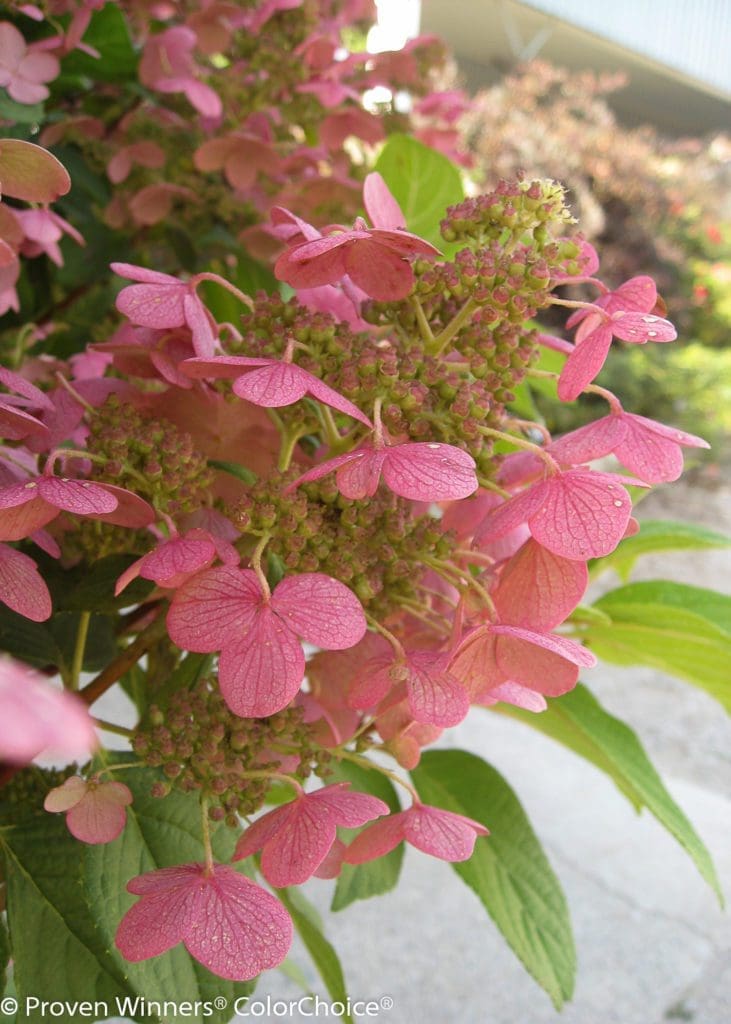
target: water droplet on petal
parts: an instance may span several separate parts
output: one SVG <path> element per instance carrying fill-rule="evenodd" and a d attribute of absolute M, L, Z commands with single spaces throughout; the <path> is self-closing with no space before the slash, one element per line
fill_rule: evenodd
<path fill-rule="evenodd" d="M 438 449 L 442 446 L 441 445 L 436 443 L 429 443 L 428 446 L 431 449 Z"/>
<path fill-rule="evenodd" d="M 623 502 L 620 500 L 616 500 L 614 503 L 615 506 L 619 508 L 620 508 L 623 506 Z"/>
<path fill-rule="evenodd" d="M 29 482 L 25 484 L 25 488 L 28 489 L 33 489 L 37 487 L 37 483 L 35 482 Z"/>

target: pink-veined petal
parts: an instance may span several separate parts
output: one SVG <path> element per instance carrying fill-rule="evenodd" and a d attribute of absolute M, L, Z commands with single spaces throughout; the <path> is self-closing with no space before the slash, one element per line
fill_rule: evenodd
<path fill-rule="evenodd" d="M 410 844 L 428 854 L 443 860 L 454 862 L 467 860 L 472 855 L 476 839 L 480 836 L 488 834 L 488 830 L 479 823 L 461 815 L 424 805 L 415 805 L 404 814 L 404 837 Z"/>
<path fill-rule="evenodd" d="M 629 495 L 611 474 L 605 474 L 579 469 L 553 476 L 543 483 L 541 507 L 530 517 L 529 524 L 533 538 L 556 554 L 579 561 L 607 554 L 614 549 L 622 538 L 631 513 L 632 505 Z"/>
<path fill-rule="evenodd" d="M 355 865 L 370 861 L 385 855 L 395 848 L 398 844 L 404 840 L 404 819 L 407 812 L 400 812 L 383 818 L 364 829 L 346 849 L 343 859 L 346 863 Z"/>
<path fill-rule="evenodd" d="M 612 329 L 607 325 L 602 323 L 575 345 L 561 372 L 557 388 L 558 397 L 563 401 L 572 401 L 580 395 L 588 384 L 592 382 L 601 370 L 608 355 L 612 339 Z"/>
<path fill-rule="evenodd" d="M 122 289 L 116 300 L 116 308 L 137 325 L 157 328 L 180 327 L 186 323 L 184 300 L 186 290 L 184 285 L 176 281 L 175 284 L 135 284 Z"/>
<path fill-rule="evenodd" d="M 172 588 L 180 586 L 188 577 L 209 567 L 216 557 L 216 549 L 212 540 L 204 536 L 198 537 L 185 536 L 173 538 L 164 542 L 141 559 L 138 572 L 143 578 L 155 581 L 159 586 Z"/>
<path fill-rule="evenodd" d="M 254 623 L 245 636 L 226 642 L 219 660 L 219 681 L 222 694 L 232 712 L 242 717 L 265 717 L 280 711 L 290 703 L 299 690 L 304 675 L 305 661 L 301 645 L 292 630 L 268 608 L 264 607 L 259 612 Z"/>
<path fill-rule="evenodd" d="M 419 442 L 399 445 L 386 449 L 386 458 L 382 469 L 384 480 L 391 490 L 402 497 L 422 501 L 458 500 L 467 497 L 476 491 L 478 486 L 474 461 L 468 453 L 452 445 L 428 442 Z"/>
<path fill-rule="evenodd" d="M 466 689 L 446 668 L 445 656 L 426 651 L 409 653 L 409 673 L 406 682 L 410 711 L 416 721 L 443 727 L 451 727 L 462 721 L 469 711 L 470 701 Z"/>
<path fill-rule="evenodd" d="M 38 479 L 38 494 L 46 501 L 60 509 L 74 514 L 94 516 L 115 511 L 118 503 L 116 497 L 97 484 L 87 481 L 45 476 Z"/>
<path fill-rule="evenodd" d="M 367 626 L 364 613 L 360 602 L 353 592 L 342 583 L 326 575 L 318 573 L 305 573 L 286 577 L 276 586 L 271 599 L 271 607 L 286 623 L 293 632 L 308 642 L 328 650 L 345 650 L 359 642 L 365 634 Z"/>
<path fill-rule="evenodd" d="M 50 790 L 45 797 L 43 806 L 45 810 L 51 813 L 66 812 L 80 802 L 88 791 L 88 783 L 78 775 L 67 777 L 62 784 Z"/>
<path fill-rule="evenodd" d="M 229 566 L 223 566 L 198 574 L 177 591 L 167 615 L 167 627 L 171 640 L 183 649 L 201 652 L 210 652 L 219 650 L 253 627 L 263 600 L 261 588 L 254 572 Z"/>
<path fill-rule="evenodd" d="M 117 838 L 123 830 L 126 822 L 125 803 L 131 803 L 131 795 L 125 786 L 129 798 L 124 803 L 119 800 L 118 794 L 108 791 L 108 786 L 120 786 L 124 784 L 111 782 L 89 787 L 84 797 L 68 811 L 66 819 L 67 827 L 74 837 L 88 844 L 100 844 L 110 842 Z"/>
<path fill-rule="evenodd" d="M 474 534 L 474 546 L 482 547 L 485 543 L 502 537 L 510 533 L 527 522 L 540 507 L 544 497 L 545 480 L 520 494 L 504 502 L 497 507 L 490 510 Z"/>
<path fill-rule="evenodd" d="M 324 787 L 312 793 L 308 794 L 307 799 L 318 806 L 327 808 L 328 812 L 334 816 L 339 826 L 350 828 L 358 827 L 375 818 L 389 813 L 389 808 L 382 800 L 369 794 L 349 790 L 350 783 L 336 783 Z"/>
<path fill-rule="evenodd" d="M 329 851 L 336 837 L 336 825 L 332 815 L 305 796 L 296 799 L 283 826 L 264 846 L 261 858 L 261 871 L 269 883 L 276 887 L 301 884 L 310 878 Z"/>
<path fill-rule="evenodd" d="M 502 621 L 539 630 L 548 630 L 562 622 L 576 607 L 584 593 L 588 582 L 588 570 L 585 562 L 567 559 L 548 550 L 533 539 L 529 539 L 502 569 L 497 585 L 492 594 L 493 601 Z"/>
<path fill-rule="evenodd" d="M 216 347 L 216 337 L 213 330 L 210 315 L 197 295 L 187 290 L 183 297 L 183 306 L 185 321 L 191 330 L 193 346 L 196 354 L 201 357 L 208 357 L 213 355 Z"/>
<path fill-rule="evenodd" d="M 373 239 L 363 239 L 354 243 L 344 251 L 344 269 L 354 283 L 373 299 L 386 302 L 397 301 L 404 298 L 411 292 L 414 282 L 413 270 L 408 262 L 397 252 Z M 330 280 L 322 283 L 334 283 Z"/>
<path fill-rule="evenodd" d="M 245 829 L 237 842 L 234 853 L 231 859 L 235 862 L 246 858 L 257 852 L 279 831 L 284 827 L 294 807 L 296 800 L 265 813 Z"/>
<path fill-rule="evenodd" d="M 51 597 L 48 588 L 32 558 L 4 544 L 0 544 L 0 601 L 15 611 L 33 621 L 40 622 L 48 619 L 52 611 Z"/>
<path fill-rule="evenodd" d="M 276 408 L 291 405 L 303 398 L 307 392 L 309 375 L 296 366 L 282 362 L 274 362 L 238 377 L 234 382 L 233 391 L 238 397 L 263 407 Z"/>
<path fill-rule="evenodd" d="M 143 499 L 129 490 L 106 483 L 101 483 L 97 485 L 109 493 L 117 502 L 116 508 L 112 512 L 95 514 L 93 518 L 106 522 L 127 527 L 131 529 L 140 529 L 150 525 L 156 520 L 156 514 L 153 508 Z"/>
<path fill-rule="evenodd" d="M 624 416 L 610 414 L 575 430 L 552 442 L 549 448 L 550 454 L 564 465 L 574 466 L 583 464 L 612 453 L 625 435 Z"/>
<path fill-rule="evenodd" d="M 627 342 L 641 344 L 648 342 L 669 342 L 677 339 L 677 331 L 671 322 L 650 313 L 618 312 L 612 316 L 611 329 L 613 335 Z"/>

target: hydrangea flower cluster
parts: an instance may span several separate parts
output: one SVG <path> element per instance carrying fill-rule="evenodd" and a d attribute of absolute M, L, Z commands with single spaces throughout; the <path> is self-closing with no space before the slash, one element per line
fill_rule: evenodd
<path fill-rule="evenodd" d="M 371 145 L 383 137 L 383 121 L 359 104 L 363 88 L 404 83 L 417 96 L 434 41 L 417 40 L 398 54 L 339 53 L 340 27 L 365 17 L 369 4 L 271 0 L 260 4 L 190 4 L 181 23 L 166 3 L 125 5 L 139 22 L 152 8 L 156 31 L 145 29 L 138 77 L 146 90 L 110 126 L 86 115 L 45 129 L 45 142 L 65 136 L 103 156 L 109 180 L 119 187 L 104 214 L 111 227 L 156 228 L 178 201 L 193 232 L 202 198 L 220 221 L 243 209 L 249 243 L 275 256 L 273 289 L 250 295 L 239 286 L 237 258 L 212 269 L 162 271 L 152 250 L 146 261 L 110 263 L 118 284 L 115 323 L 104 322 L 82 353 L 23 359 L 0 375 L 0 602 L 34 624 L 76 614 L 74 648 L 57 656 L 63 694 L 9 659 L 0 664 L 0 756 L 17 767 L 50 747 L 83 758 L 96 744 L 88 707 L 119 681 L 138 704 L 136 729 L 101 722 L 128 737 L 132 761 L 116 762 L 102 751 L 42 794 L 45 812 L 64 815 L 70 834 L 92 848 L 123 841 L 135 806 L 134 770 L 149 780 L 152 799 L 197 803 L 195 859 L 161 865 L 125 881 L 134 902 L 115 923 L 117 952 L 134 964 L 180 945 L 220 978 L 244 982 L 285 960 L 293 936 L 286 888 L 355 869 L 406 844 L 443 861 L 462 862 L 490 838 L 486 823 L 425 801 L 403 774 L 418 767 L 423 750 L 477 707 L 507 704 L 538 715 L 596 662 L 570 621 L 588 585 L 587 563 L 614 550 L 636 528 L 628 488 L 677 479 L 684 447 L 704 447 L 704 440 L 625 411 L 615 396 L 593 383 L 615 339 L 639 345 L 674 339 L 652 281 L 640 276 L 611 291 L 598 279 L 598 254 L 572 230 L 561 185 L 520 179 L 449 207 L 440 228 L 444 249 L 413 232 L 381 172 L 357 170 L 342 154 L 346 136 Z M 30 142 L 1 141 L 0 174 L 5 194 L 38 208 L 0 207 L 0 303 L 15 310 L 20 255 L 60 261 L 60 232 L 80 236 L 47 205 L 68 190 L 68 175 L 54 157 Z M 62 58 L 79 47 L 98 3 L 57 3 L 65 31 L 28 45 L 13 26 L 0 24 L 0 82 L 19 103 L 42 100 Z M 610 412 L 596 422 L 558 438 L 513 412 L 518 388 L 533 376 L 551 379 L 564 402 L 592 392 L 606 399 Z M 81 686 L 97 606 L 63 593 L 66 577 L 80 589 L 101 564 L 107 574 L 94 596 L 112 620 L 112 654 L 93 681 Z M 416 105 L 427 137 L 453 153 L 460 98 L 447 92 Z M 409 802 L 396 807 L 344 777 L 348 768 L 399 784 Z M 569 307 L 573 343 L 542 332 L 537 319 L 549 306 Z M 190 169 L 183 160 L 184 103 L 193 108 L 200 137 Z M 560 375 L 535 368 L 544 345 L 567 356 Z M 577 281 L 596 287 L 596 302 L 567 301 L 560 289 Z M 226 828 L 236 834 L 225 855 L 214 841 Z M 224 320 L 212 292 L 236 304 Z M 26 4 L 24 15 L 42 24 L 44 11 Z M 146 690 L 141 694 L 135 672 L 144 658 Z M 621 466 L 597 469 L 592 463 L 611 455 Z M 329 202 L 347 222 L 329 224 Z M 283 47 L 301 58 L 282 67 Z"/>

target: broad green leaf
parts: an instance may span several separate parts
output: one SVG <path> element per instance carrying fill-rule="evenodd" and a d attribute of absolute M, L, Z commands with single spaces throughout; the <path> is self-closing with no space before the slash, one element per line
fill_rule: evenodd
<path fill-rule="evenodd" d="M 731 546 L 731 538 L 691 523 L 668 520 L 642 520 L 639 533 L 622 541 L 612 553 L 591 563 L 591 572 L 596 575 L 608 569 L 614 569 L 624 581 L 628 578 L 637 558 L 648 553 L 667 550 L 709 549 Z"/>
<path fill-rule="evenodd" d="M 26 1014 L 22 1008 L 26 996 L 69 1002 L 88 1000 L 106 1002 L 116 1013 L 116 1000 L 132 994 L 133 990 L 123 977 L 125 973 L 109 955 L 107 942 L 99 929 L 86 902 L 81 883 L 82 846 L 67 831 L 63 817 L 40 813 L 20 827 L 7 825 L 0 832 L 5 861 L 8 919 L 14 962 L 14 981 L 21 1006 L 16 1021 L 27 1022 L 38 1018 Z M 67 1024 L 74 1024 L 78 1018 L 69 1012 L 55 1019 Z"/>
<path fill-rule="evenodd" d="M 403 211 L 408 229 L 443 250 L 445 245 L 440 233 L 440 222 L 444 218 L 447 206 L 461 202 L 465 195 L 459 171 L 448 158 L 415 139 L 403 134 L 392 134 L 387 140 L 376 162 L 374 169 L 381 174 Z"/>
<path fill-rule="evenodd" d="M 583 631 L 581 635 L 598 656 L 612 663 L 623 665 L 640 664 L 650 666 L 687 680 L 705 690 L 731 712 L 731 598 L 705 589 L 664 581 L 632 584 L 613 590 L 597 601 L 595 607 L 612 618 L 609 625 L 596 624 Z"/>
<path fill-rule="evenodd" d="M 301 892 L 293 899 L 295 890 L 279 889 L 277 895 L 289 913 L 297 930 L 315 965 L 331 998 L 335 1002 L 348 1003 L 348 996 L 341 964 L 334 948 L 314 922 L 312 914 L 301 909 L 303 898 Z M 341 1019 L 347 1024 L 353 1024 L 352 1017 L 346 1012 L 342 1012 Z"/>
<path fill-rule="evenodd" d="M 627 724 L 607 712 L 585 686 L 580 685 L 559 699 L 549 701 L 549 708 L 539 715 L 506 705 L 499 705 L 498 710 L 509 717 L 514 718 L 562 743 L 606 773 L 637 809 L 647 808 L 691 856 L 701 874 L 722 901 L 722 893 L 710 854 L 693 827 L 665 787 L 637 736 Z"/>
<path fill-rule="evenodd" d="M 360 865 L 343 864 L 336 886 L 331 906 L 332 911 L 341 910 L 358 900 L 367 899 L 392 890 L 398 882 L 404 854 L 403 844 L 399 844 L 395 849 L 385 856 Z M 350 781 L 353 790 L 369 793 L 383 800 L 395 814 L 401 810 L 396 791 L 390 781 L 379 772 L 366 770 L 348 761 L 339 763 L 336 770 L 336 781 Z"/>
<path fill-rule="evenodd" d="M 24 124 L 29 125 L 42 123 L 46 117 L 43 103 L 29 104 L 20 103 L 11 99 L 5 90 L 0 90 L 0 119 L 17 124 Z"/>
<path fill-rule="evenodd" d="M 576 966 L 575 951 L 567 905 L 559 883 L 517 797 L 499 773 L 475 755 L 459 750 L 425 752 L 412 775 L 421 798 L 427 803 L 478 820 L 492 831 L 490 837 L 478 838 L 473 855 L 468 861 L 452 864 L 453 869 L 475 892 L 515 953 L 533 977 L 549 995 L 557 1009 L 572 996 Z"/>
<path fill-rule="evenodd" d="M 127 810 L 127 824 L 121 836 L 112 843 L 86 847 L 84 861 L 84 882 L 89 907 L 110 951 L 109 956 L 114 965 L 125 974 L 134 990 L 149 999 L 181 1001 L 211 1001 L 218 995 L 225 997 L 231 1006 L 236 997 L 249 994 L 253 989 L 253 983 L 231 983 L 215 976 L 194 960 L 181 945 L 158 957 L 136 964 L 128 964 L 115 949 L 113 943 L 119 921 L 136 899 L 125 891 L 127 882 L 138 874 L 177 864 L 204 861 L 204 852 L 201 839 L 199 802 L 195 795 L 174 791 L 162 800 L 149 795 L 152 783 L 161 776 L 152 770 L 137 769 L 115 772 L 115 778 L 125 782 L 133 790 L 134 802 Z M 228 862 L 235 846 L 235 835 L 223 825 L 212 829 L 214 852 L 219 861 Z M 228 1021 L 231 1009 L 216 1012 L 206 1020 Z"/>

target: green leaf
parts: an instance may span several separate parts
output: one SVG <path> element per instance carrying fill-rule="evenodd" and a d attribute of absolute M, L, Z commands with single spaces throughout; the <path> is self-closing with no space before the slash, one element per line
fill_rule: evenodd
<path fill-rule="evenodd" d="M 212 1001 L 216 995 L 226 998 L 230 1007 L 235 999 L 253 992 L 253 983 L 231 983 L 215 976 L 191 957 L 181 945 L 158 957 L 136 964 L 127 963 L 112 945 L 119 921 L 136 899 L 126 892 L 126 883 L 137 874 L 177 864 L 204 861 L 204 852 L 200 831 L 200 806 L 196 796 L 173 791 L 162 800 L 150 796 L 151 784 L 161 776 L 152 770 L 135 769 L 115 773 L 115 778 L 125 782 L 133 792 L 134 802 L 127 810 L 127 824 L 121 836 L 112 843 L 85 847 L 84 880 L 89 907 L 110 951 L 109 956 L 115 967 L 124 973 L 134 991 L 150 999 L 181 1001 Z M 224 826 L 212 827 L 212 840 L 216 859 L 226 863 L 232 855 L 236 836 Z M 206 1020 L 226 1022 L 230 1019 L 230 1010 L 217 1011 Z"/>
<path fill-rule="evenodd" d="M 461 202 L 465 196 L 460 174 L 455 165 L 441 153 L 406 135 L 396 133 L 389 136 L 376 162 L 374 170 L 381 174 L 403 211 L 408 229 L 443 250 L 446 246 L 440 232 L 440 223 L 445 215 L 447 206 Z"/>
<path fill-rule="evenodd" d="M 539 715 L 506 705 L 499 705 L 499 711 L 553 738 L 589 761 L 609 776 L 637 810 L 647 808 L 689 854 L 703 877 L 714 890 L 722 903 L 723 898 L 716 872 L 708 850 L 664 785 L 635 733 L 627 724 L 607 712 L 585 686 L 579 684 L 575 689 L 556 700 L 550 700 L 548 709 Z"/>
<path fill-rule="evenodd" d="M 611 624 L 595 624 L 582 632 L 582 636 L 598 656 L 612 663 L 623 665 L 643 664 L 687 680 L 705 690 L 731 712 L 731 598 L 713 591 L 662 580 L 628 585 L 608 592 L 594 606 L 611 618 Z"/>
<path fill-rule="evenodd" d="M 9 938 L 6 925 L 4 920 L 0 917 L 0 996 L 5 992 L 8 979 L 8 971 L 11 953 Z"/>
<path fill-rule="evenodd" d="M 151 591 L 154 585 L 151 581 L 142 579 L 133 580 L 118 597 L 113 596 L 117 578 L 136 560 L 135 556 L 123 554 L 112 554 L 101 559 L 92 565 L 83 567 L 66 574 L 66 593 L 59 599 L 59 608 L 72 611 L 114 612 L 126 607 L 140 603 Z"/>
<path fill-rule="evenodd" d="M 296 890 L 279 889 L 277 895 L 290 914 L 294 924 L 318 971 L 333 1002 L 348 1003 L 348 996 L 341 964 L 334 948 L 314 922 L 311 914 L 303 911 L 301 907 L 303 898 L 301 892 L 293 899 Z M 341 1019 L 348 1024 L 353 1024 L 352 1018 L 345 1010 L 341 1015 Z"/>
<path fill-rule="evenodd" d="M 72 1002 L 85 1000 L 106 1002 L 116 1013 L 116 1000 L 132 994 L 133 990 L 124 980 L 124 973 L 113 960 L 85 900 L 81 884 L 82 846 L 68 834 L 63 817 L 42 813 L 24 824 L 22 828 L 10 826 L 0 832 L 5 860 L 8 918 L 14 964 L 14 981 L 21 1006 L 17 1022 L 37 1020 L 22 1010 L 26 997 Z M 79 1018 L 67 1013 L 53 1019 L 72 1024 Z"/>
<path fill-rule="evenodd" d="M 222 460 L 213 459 L 209 459 L 207 464 L 211 467 L 230 474 L 240 480 L 249 485 L 255 483 L 258 479 L 257 474 L 243 465 Z"/>
<path fill-rule="evenodd" d="M 614 569 L 623 580 L 627 580 L 638 557 L 652 552 L 669 550 L 707 549 L 731 547 L 731 538 L 694 524 L 670 520 L 642 520 L 639 533 L 622 541 L 612 553 L 591 563 L 592 573 L 597 574 L 609 569 Z"/>
<path fill-rule="evenodd" d="M 403 844 L 399 844 L 395 849 L 385 856 L 360 865 L 343 864 L 336 886 L 331 906 L 331 911 L 339 911 L 358 900 L 366 899 L 388 892 L 396 886 L 399 878 L 404 854 Z M 335 770 L 336 781 L 349 781 L 355 791 L 365 792 L 384 800 L 395 814 L 401 810 L 396 790 L 388 779 L 378 771 L 369 771 L 352 762 L 342 761 Z"/>
<path fill-rule="evenodd" d="M 97 49 L 101 57 L 96 58 L 77 49 L 63 60 L 61 85 L 65 77 L 86 76 L 94 81 L 117 82 L 136 77 L 138 59 L 132 43 L 126 20 L 118 3 L 108 3 L 94 14 L 83 38 L 84 43 Z"/>
<path fill-rule="evenodd" d="M 0 119 L 18 124 L 38 124 L 44 122 L 45 112 L 43 103 L 29 104 L 20 103 L 11 99 L 5 90 L 0 90 Z"/>
<path fill-rule="evenodd" d="M 491 836 L 478 839 L 472 856 L 468 861 L 452 864 L 453 869 L 475 892 L 515 953 L 535 980 L 546 990 L 557 1009 L 572 996 L 576 966 L 574 945 L 567 905 L 559 883 L 517 797 L 499 773 L 475 755 L 459 750 L 425 752 L 412 775 L 418 791 L 425 802 L 474 819 L 491 829 Z"/>

